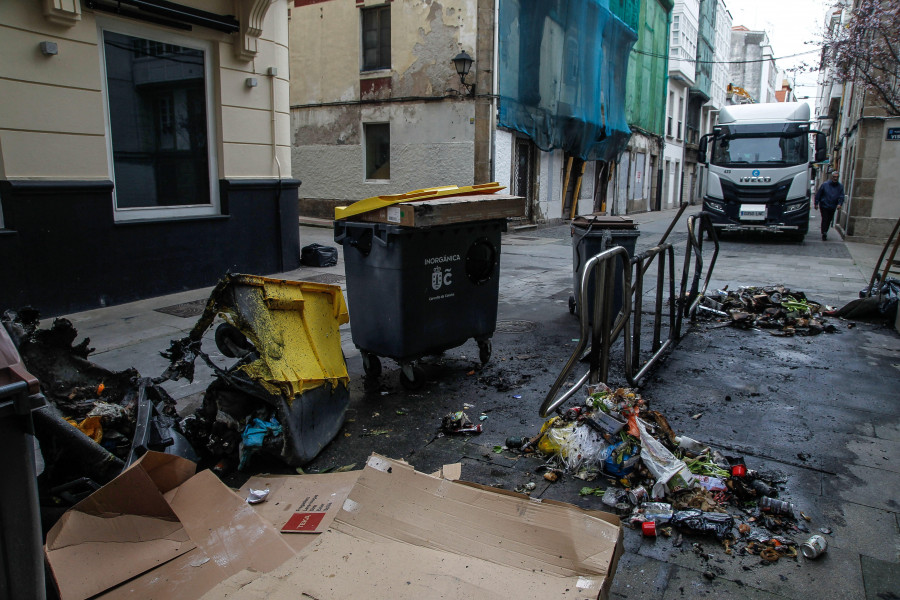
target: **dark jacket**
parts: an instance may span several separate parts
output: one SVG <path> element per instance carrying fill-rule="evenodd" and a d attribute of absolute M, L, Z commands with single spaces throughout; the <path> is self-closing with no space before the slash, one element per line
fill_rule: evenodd
<path fill-rule="evenodd" d="M 843 204 L 845 196 L 843 187 L 841 183 L 829 180 L 822 184 L 818 190 L 815 197 L 815 202 L 823 208 L 833 209 Z"/>

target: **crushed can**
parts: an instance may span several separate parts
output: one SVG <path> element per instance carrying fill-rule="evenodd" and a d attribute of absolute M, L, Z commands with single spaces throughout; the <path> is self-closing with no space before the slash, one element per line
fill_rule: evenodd
<path fill-rule="evenodd" d="M 628 499 L 631 504 L 637 506 L 645 502 L 650 498 L 648 492 L 644 486 L 638 486 L 628 491 Z"/>
<path fill-rule="evenodd" d="M 794 506 L 792 503 L 765 496 L 760 498 L 759 497 L 758 506 L 764 512 L 780 515 L 791 516 L 794 514 Z"/>
<path fill-rule="evenodd" d="M 827 542 L 825 538 L 819 535 L 812 535 L 807 541 L 800 545 L 800 551 L 806 559 L 813 559 L 817 558 L 826 552 L 827 548 Z"/>

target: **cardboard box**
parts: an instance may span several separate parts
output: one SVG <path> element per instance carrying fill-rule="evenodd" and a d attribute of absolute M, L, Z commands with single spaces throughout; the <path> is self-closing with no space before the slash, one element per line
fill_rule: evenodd
<path fill-rule="evenodd" d="M 204 599 L 277 600 L 311 596 L 321 600 L 353 597 L 410 599 L 433 598 L 607 598 L 622 547 L 622 529 L 616 516 L 582 509 L 560 502 L 534 500 L 520 494 L 418 473 L 408 464 L 372 455 L 331 526 L 301 553 L 270 573 L 242 572 L 217 585 Z"/>
<path fill-rule="evenodd" d="M 383 223 L 413 227 L 421 227 L 452 224 L 465 222 L 520 217 L 525 217 L 525 198 L 516 196 L 495 194 L 483 194 L 479 195 L 459 196 L 421 201 L 400 203 L 350 217 L 351 221 Z"/>
<path fill-rule="evenodd" d="M 294 552 L 275 528 L 208 470 L 195 474 L 195 464 L 178 456 L 149 452 L 111 482 L 66 512 L 46 536 L 45 553 L 62 600 L 80 600 L 99 595 L 103 598 L 189 599 L 198 598 L 221 581 L 243 570 L 270 571 L 293 556 Z"/>

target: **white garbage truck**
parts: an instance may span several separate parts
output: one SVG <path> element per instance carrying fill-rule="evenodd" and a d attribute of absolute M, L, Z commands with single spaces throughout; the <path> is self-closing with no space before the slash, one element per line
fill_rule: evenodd
<path fill-rule="evenodd" d="M 810 108 L 808 104 L 794 102 L 733 105 L 722 108 L 712 133 L 702 137 L 699 146 L 699 159 L 705 168 L 703 187 L 703 206 L 717 232 L 760 231 L 786 233 L 800 240 L 807 233 L 810 212 L 812 163 L 824 161 L 826 150 L 825 134 L 810 129 Z M 814 157 L 810 151 L 810 135 L 815 137 Z"/>

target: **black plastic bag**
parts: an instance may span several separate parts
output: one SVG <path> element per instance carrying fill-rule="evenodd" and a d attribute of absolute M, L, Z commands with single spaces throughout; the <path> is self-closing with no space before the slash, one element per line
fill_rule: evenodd
<path fill-rule="evenodd" d="M 312 244 L 302 248 L 301 253 L 301 263 L 306 266 L 323 267 L 333 266 L 337 264 L 338 257 L 337 248 L 318 244 Z"/>
<path fill-rule="evenodd" d="M 704 512 L 698 509 L 689 509 L 675 512 L 670 522 L 675 527 L 688 532 L 700 534 L 712 534 L 720 541 L 729 535 L 734 525 L 734 518 L 726 513 Z"/>

